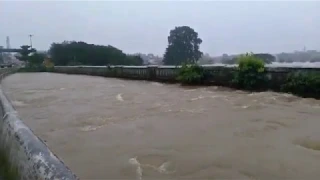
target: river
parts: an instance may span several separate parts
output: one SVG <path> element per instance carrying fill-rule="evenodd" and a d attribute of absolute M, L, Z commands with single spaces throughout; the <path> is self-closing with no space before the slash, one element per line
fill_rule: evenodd
<path fill-rule="evenodd" d="M 80 179 L 136 179 L 140 180 L 151 179 L 258 179 L 262 180 L 279 179 L 318 179 L 320 175 L 320 101 L 313 99 L 304 99 L 288 94 L 269 92 L 252 93 L 214 86 L 208 87 L 184 87 L 174 84 L 166 84 L 144 81 L 130 81 L 117 79 L 79 75 L 69 75 L 49 73 L 32 73 L 22 74 L 16 73 L 3 80 L 2 85 L 6 94 L 26 124 L 41 138 L 46 142 L 50 149 L 62 159 Z"/>

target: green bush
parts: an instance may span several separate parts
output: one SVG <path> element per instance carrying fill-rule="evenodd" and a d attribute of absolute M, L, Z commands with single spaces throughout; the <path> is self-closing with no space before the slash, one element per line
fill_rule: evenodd
<path fill-rule="evenodd" d="M 320 98 L 320 73 L 312 72 L 297 72 L 295 73 L 290 73 L 287 78 L 286 83 L 281 87 L 282 91 L 287 92 L 301 96 L 305 97 L 309 97 Z"/>
<path fill-rule="evenodd" d="M 238 67 L 233 80 L 233 83 L 239 88 L 250 90 L 260 90 L 264 88 L 265 88 L 266 81 L 265 70 L 265 66 L 264 61 L 257 57 L 252 54 L 248 54 L 240 56 L 238 58 Z"/>
<path fill-rule="evenodd" d="M 196 64 L 185 64 L 180 68 L 179 73 L 177 79 L 179 81 L 183 84 L 198 84 L 202 83 L 205 78 L 205 73 L 204 69 L 200 66 Z"/>

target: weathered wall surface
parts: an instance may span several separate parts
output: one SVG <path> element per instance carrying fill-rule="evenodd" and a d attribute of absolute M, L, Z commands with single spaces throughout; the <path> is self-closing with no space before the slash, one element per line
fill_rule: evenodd
<path fill-rule="evenodd" d="M 14 174 L 14 179 L 31 180 L 73 180 L 78 178 L 48 149 L 48 148 L 20 119 L 15 110 L 2 91 L 0 86 L 0 111 L 2 119 L 0 121 L 0 155 L 5 159 L 6 163 L 4 168 L 12 174 Z M 0 69 L 1 79 L 2 79 L 7 75 L 13 72 L 15 70 L 7 68 L 8 69 Z"/>
<path fill-rule="evenodd" d="M 76 74 L 83 74 L 100 76 L 111 77 L 115 77 L 133 79 L 138 79 L 158 81 L 175 81 L 179 71 L 179 67 L 169 66 L 105 66 L 55 66 L 54 71 L 59 73 Z M 269 87 L 273 89 L 279 89 L 281 85 L 285 82 L 287 76 L 290 72 L 307 71 L 315 71 L 320 72 L 320 68 L 267 68 L 267 76 L 270 81 Z M 230 85 L 234 75 L 235 69 L 234 67 L 205 66 L 203 66 L 205 70 L 211 73 L 212 77 L 208 80 L 207 84 L 218 85 Z"/>

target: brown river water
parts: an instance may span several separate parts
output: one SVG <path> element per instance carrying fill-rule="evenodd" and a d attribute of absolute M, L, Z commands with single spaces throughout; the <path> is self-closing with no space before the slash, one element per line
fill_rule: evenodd
<path fill-rule="evenodd" d="M 271 92 L 252 93 L 227 89 L 219 87 L 183 87 L 173 84 L 168 85 L 154 82 L 125 80 L 77 75 L 71 75 L 44 73 L 13 74 L 2 81 L 2 87 L 23 120 L 35 133 L 46 142 L 50 149 L 62 159 L 80 179 L 130 179 L 134 180 L 159 179 L 239 179 L 243 180 L 252 179 L 267 180 L 282 179 L 320 179 L 320 101 L 313 99 L 305 99 L 286 94 Z"/>

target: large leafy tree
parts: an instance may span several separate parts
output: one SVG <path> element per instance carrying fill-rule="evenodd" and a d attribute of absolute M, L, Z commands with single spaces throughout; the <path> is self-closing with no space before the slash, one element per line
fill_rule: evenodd
<path fill-rule="evenodd" d="M 34 53 L 28 57 L 28 62 L 30 66 L 38 66 L 42 65 L 42 64 L 46 57 L 46 54 L 37 52 Z"/>
<path fill-rule="evenodd" d="M 179 65 L 185 63 L 196 63 L 202 55 L 202 53 L 199 49 L 199 47 L 202 42 L 202 40 L 198 37 L 198 33 L 188 26 L 181 26 L 179 27 L 175 27 L 175 29 L 171 30 L 168 39 L 168 46 L 166 49 L 164 56 L 163 63 L 166 65 Z"/>

